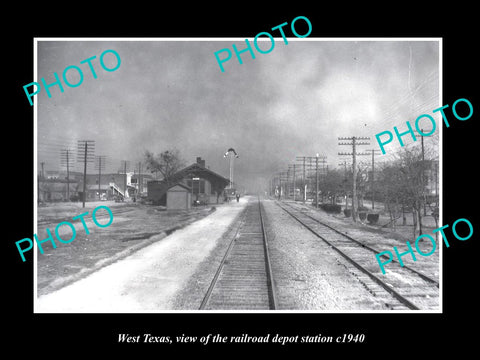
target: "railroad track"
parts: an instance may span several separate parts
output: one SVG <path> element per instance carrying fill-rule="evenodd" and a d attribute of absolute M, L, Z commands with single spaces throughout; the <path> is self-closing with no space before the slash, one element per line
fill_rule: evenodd
<path fill-rule="evenodd" d="M 380 252 L 341 232 L 287 203 L 280 204 L 276 202 L 278 206 L 303 226 L 337 252 L 354 267 L 348 270 L 375 296 L 381 298 L 388 309 L 399 310 L 409 309 L 413 310 L 428 309 L 438 309 L 439 290 L 437 281 L 409 267 L 403 267 L 391 268 L 388 277 L 382 274 L 374 255 Z"/>
<path fill-rule="evenodd" d="M 270 262 L 261 200 L 251 201 L 247 204 L 234 237 L 231 241 L 201 304 L 199 309 L 234 309 L 257 310 L 276 310 L 276 297 Z"/>

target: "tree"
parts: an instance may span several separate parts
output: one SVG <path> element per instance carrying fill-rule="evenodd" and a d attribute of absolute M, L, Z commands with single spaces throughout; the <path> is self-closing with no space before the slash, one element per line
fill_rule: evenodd
<path fill-rule="evenodd" d="M 396 159 L 383 167 L 380 172 L 380 177 L 378 183 L 380 192 L 383 194 L 385 205 L 389 212 L 394 228 L 399 206 L 401 206 L 403 215 L 406 209 L 412 209 L 413 229 L 413 235 L 416 236 L 416 230 L 418 225 L 419 234 L 423 234 L 422 213 L 424 201 L 425 182 L 423 178 L 426 170 L 426 162 L 422 161 L 422 154 L 420 150 L 416 148 L 405 148 L 398 154 Z"/>
<path fill-rule="evenodd" d="M 424 183 L 423 179 L 425 171 L 425 165 L 423 161 L 421 152 L 414 148 L 411 149 L 405 148 L 400 155 L 401 171 L 403 175 L 406 193 L 409 198 L 410 203 L 412 207 L 413 223 L 414 223 L 413 232 L 414 238 L 416 235 L 416 226 L 418 223 L 419 235 L 423 233 L 422 214 L 424 199 Z"/>
<path fill-rule="evenodd" d="M 357 176 L 356 180 L 357 196 L 357 209 L 359 209 L 363 206 L 363 202 L 365 195 L 368 183 L 368 173 L 369 167 L 365 165 L 361 164 L 360 164 L 358 165 L 357 166 Z M 352 182 L 353 180 L 353 175 L 352 177 Z"/>
<path fill-rule="evenodd" d="M 150 172 L 154 173 L 160 172 L 165 182 L 169 182 L 172 180 L 172 176 L 185 166 L 184 162 L 180 155 L 179 151 L 176 149 L 170 149 L 172 150 L 167 150 L 159 154 L 155 155 L 151 152 L 147 150 L 144 155 L 147 170 L 152 171 Z"/>
<path fill-rule="evenodd" d="M 335 204 L 337 196 L 342 193 L 342 189 L 343 173 L 337 170 L 331 170 L 323 176 L 319 176 L 319 189 L 321 192 L 322 198 L 322 202 L 326 201 L 325 200 L 324 196 L 330 197 L 331 204 Z M 316 181 L 313 179 L 313 183 Z"/>
<path fill-rule="evenodd" d="M 404 174 L 402 170 L 401 162 L 397 160 L 383 165 L 380 170 L 376 180 L 377 192 L 379 195 L 383 197 L 385 208 L 389 212 L 390 220 L 393 228 L 395 230 L 398 211 L 401 208 L 403 216 L 405 213 L 406 208 L 409 208 L 408 201 L 409 196 L 406 189 Z M 406 218 L 404 217 L 404 226 L 406 223 Z"/>

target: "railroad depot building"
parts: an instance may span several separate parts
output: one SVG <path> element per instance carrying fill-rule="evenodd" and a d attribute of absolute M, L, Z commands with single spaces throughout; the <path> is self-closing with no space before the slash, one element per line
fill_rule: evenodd
<path fill-rule="evenodd" d="M 173 175 L 171 181 L 157 180 L 149 181 L 147 185 L 147 198 L 155 204 L 167 206 L 167 209 L 173 207 L 172 203 L 168 204 L 168 199 L 175 197 L 175 204 L 182 203 L 190 195 L 189 203 L 195 202 L 199 204 L 214 204 L 223 203 L 225 187 L 229 184 L 229 180 L 207 168 L 204 161 L 201 157 L 197 157 L 196 162 Z M 183 193 L 183 197 L 179 194 L 169 194 L 174 191 Z M 179 206 L 175 205 L 176 209 Z"/>

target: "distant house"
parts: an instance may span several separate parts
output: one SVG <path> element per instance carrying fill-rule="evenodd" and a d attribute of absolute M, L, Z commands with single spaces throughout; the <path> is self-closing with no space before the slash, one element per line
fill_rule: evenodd
<path fill-rule="evenodd" d="M 123 199 L 138 196 L 142 193 L 146 193 L 146 185 L 149 179 L 152 179 L 152 175 L 148 174 L 136 174 L 132 172 L 125 173 L 111 173 L 101 174 L 99 187 L 99 176 L 94 174 L 87 174 L 87 200 L 110 200 L 118 197 Z M 78 190 L 83 191 L 83 181 Z"/>
<path fill-rule="evenodd" d="M 225 187 L 229 184 L 229 180 L 205 167 L 205 162 L 201 157 L 197 157 L 197 162 L 179 171 L 173 175 L 171 180 L 167 182 L 160 180 L 149 181 L 147 185 L 147 198 L 157 204 L 166 205 L 167 201 L 167 192 L 172 184 L 182 184 L 189 188 L 192 196 L 191 200 L 201 204 L 206 204 L 219 203 L 223 202 L 223 196 Z"/>
<path fill-rule="evenodd" d="M 140 195 L 147 195 L 147 185 L 149 180 L 150 182 L 153 178 L 154 177 L 150 174 L 139 173 L 135 173 L 131 176 L 131 180 L 130 183 L 131 187 L 135 188 L 135 193 L 137 196 Z"/>

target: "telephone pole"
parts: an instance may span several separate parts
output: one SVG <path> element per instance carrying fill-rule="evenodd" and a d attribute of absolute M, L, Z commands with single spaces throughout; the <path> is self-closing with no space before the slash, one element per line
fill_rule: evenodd
<path fill-rule="evenodd" d="M 345 209 L 348 209 L 348 193 L 346 183 L 347 185 L 347 162 L 348 161 L 344 160 L 344 163 L 339 163 L 338 166 L 344 166 L 344 184 L 342 188 L 344 188 L 345 194 Z"/>
<path fill-rule="evenodd" d="M 77 162 L 84 162 L 83 192 L 83 208 L 85 207 L 86 195 L 86 184 L 87 180 L 86 177 L 87 167 L 87 163 L 94 161 L 94 156 L 95 140 L 79 140 L 77 143 Z M 84 156 L 82 158 L 82 152 Z"/>
<path fill-rule="evenodd" d="M 290 166 L 288 166 L 286 174 L 287 174 L 286 187 L 286 198 L 289 198 L 290 192 Z"/>
<path fill-rule="evenodd" d="M 127 191 L 127 160 L 122 160 L 122 162 L 124 170 L 124 194 L 123 198 L 125 202 L 126 199 Z"/>
<path fill-rule="evenodd" d="M 294 189 L 293 196 L 293 200 L 296 201 L 296 164 L 293 164 L 293 185 Z"/>
<path fill-rule="evenodd" d="M 422 176 L 421 174 L 420 184 L 422 192 L 422 199 L 423 203 L 424 215 L 425 217 L 427 215 L 426 210 L 426 205 L 425 184 L 425 162 L 424 141 L 424 136 L 422 135 L 417 131 L 415 131 L 415 135 L 419 136 L 421 137 L 421 141 L 422 161 L 421 170 Z M 423 129 L 420 129 L 420 131 L 423 135 Z"/>
<path fill-rule="evenodd" d="M 374 185 L 375 163 L 375 153 L 380 153 L 380 150 L 376 149 L 370 149 L 366 151 L 370 151 L 372 155 L 372 172 L 371 183 L 372 201 L 372 211 L 374 208 L 374 200 L 375 196 Z"/>
<path fill-rule="evenodd" d="M 284 197 L 285 195 L 288 184 L 286 179 L 285 179 L 288 175 L 288 173 L 284 171 L 279 173 L 280 187 L 280 198 L 281 200 L 282 192 L 282 182 L 284 183 L 283 192 Z"/>
<path fill-rule="evenodd" d="M 309 171 L 310 169 L 311 171 L 312 164 L 312 160 L 315 159 L 315 163 L 316 165 L 315 169 L 316 173 L 316 186 L 315 184 L 316 190 L 316 194 L 315 201 L 318 208 L 318 170 L 319 172 L 318 164 L 320 161 L 323 165 L 323 172 L 325 175 L 325 170 L 326 156 L 320 155 L 317 152 L 316 156 L 297 156 L 296 159 L 297 161 L 301 161 L 303 169 L 303 188 L 304 193 L 303 202 L 305 203 L 306 199 L 306 195 L 307 191 L 306 186 L 306 168 L 305 163 L 308 158 L 310 165 Z"/>
<path fill-rule="evenodd" d="M 96 170 L 100 171 L 99 172 L 98 179 L 98 188 L 99 200 L 101 200 L 101 171 L 105 169 L 106 157 L 105 155 L 98 155 L 100 156 L 96 156 Z"/>
<path fill-rule="evenodd" d="M 137 182 L 138 180 L 138 188 L 139 196 L 142 192 L 141 171 L 141 162 L 138 163 L 139 168 L 139 172 Z"/>
<path fill-rule="evenodd" d="M 292 164 L 294 165 L 288 165 L 288 172 L 293 171 L 293 199 L 295 202 L 296 198 L 296 164 Z"/>
<path fill-rule="evenodd" d="M 315 161 L 316 159 L 316 194 L 315 199 L 316 203 L 316 207 L 318 210 L 318 194 L 319 190 L 318 181 L 318 163 L 319 155 L 317 152 L 316 156 Z"/>
<path fill-rule="evenodd" d="M 69 182 L 70 184 L 69 177 L 69 173 L 70 165 L 74 165 L 71 163 L 73 159 L 69 156 L 70 154 L 70 149 L 64 149 L 62 150 L 61 151 L 61 159 L 60 157 L 61 162 L 61 166 L 66 166 L 67 174 L 66 181 L 67 179 L 67 201 L 70 201 Z"/>
<path fill-rule="evenodd" d="M 356 185 L 357 173 L 356 156 L 365 155 L 369 155 L 365 153 L 356 153 L 356 146 L 363 145 L 370 145 L 370 142 L 356 142 L 359 140 L 370 140 L 370 137 L 357 137 L 338 137 L 338 140 L 344 141 L 345 140 L 352 142 L 339 142 L 338 145 L 345 145 L 352 146 L 352 153 L 338 153 L 338 155 L 353 155 L 353 175 L 352 198 L 352 218 L 355 223 L 356 221 L 357 203 L 357 192 Z"/>

